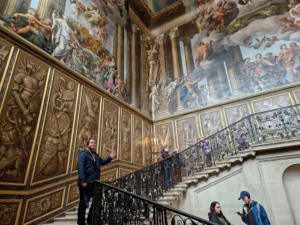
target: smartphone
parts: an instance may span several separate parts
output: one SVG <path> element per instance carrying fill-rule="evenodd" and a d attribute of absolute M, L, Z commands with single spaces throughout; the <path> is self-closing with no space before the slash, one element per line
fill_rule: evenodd
<path fill-rule="evenodd" d="M 243 215 L 239 212 L 235 212 L 240 216 Z"/>

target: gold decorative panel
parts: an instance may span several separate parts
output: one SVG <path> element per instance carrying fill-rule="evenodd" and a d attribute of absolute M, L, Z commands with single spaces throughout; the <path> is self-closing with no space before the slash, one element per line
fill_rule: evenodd
<path fill-rule="evenodd" d="M 131 114 L 126 110 L 122 109 L 121 119 L 120 124 L 120 159 L 126 161 L 131 162 L 131 149 L 132 145 L 131 136 Z"/>
<path fill-rule="evenodd" d="M 152 128 L 151 124 L 144 122 L 143 123 L 143 136 L 144 134 L 143 141 L 143 147 L 145 156 L 144 158 L 145 160 L 144 165 L 147 166 L 151 164 L 152 162 Z"/>
<path fill-rule="evenodd" d="M 299 104 L 300 102 L 300 90 L 297 90 L 293 91 L 294 96 L 296 100 L 296 103 Z"/>
<path fill-rule="evenodd" d="M 103 115 L 101 145 L 102 145 L 101 150 L 101 157 L 104 158 L 108 157 L 111 151 L 115 151 L 117 154 L 117 158 L 118 156 L 118 125 L 119 107 L 114 103 L 106 99 L 104 99 Z"/>
<path fill-rule="evenodd" d="M 275 109 L 285 107 L 287 107 L 293 104 L 291 97 L 289 93 L 282 93 L 284 94 L 275 95 L 275 96 L 273 95 L 269 97 L 262 98 L 260 99 L 254 100 L 251 102 L 253 109 L 254 112 L 257 113 L 261 112 Z"/>
<path fill-rule="evenodd" d="M 133 172 L 131 171 L 133 170 L 131 170 L 120 168 L 120 176 L 118 177 L 122 177 L 127 175 Z"/>
<path fill-rule="evenodd" d="M 183 118 L 178 120 L 177 119 L 175 123 L 176 127 L 176 131 L 178 142 L 179 150 L 181 150 L 185 149 L 194 144 L 197 143 L 199 135 L 196 116 L 191 116 L 189 117 Z"/>
<path fill-rule="evenodd" d="M 226 122 L 228 126 L 248 116 L 250 113 L 249 107 L 248 103 L 244 103 L 240 104 L 226 107 L 224 108 L 225 118 Z"/>
<path fill-rule="evenodd" d="M 168 121 L 170 122 L 167 122 L 155 125 L 155 137 L 156 151 L 160 151 L 159 152 L 163 149 L 164 146 L 169 146 L 169 150 L 171 154 L 175 147 L 175 141 L 174 137 L 172 121 Z"/>
<path fill-rule="evenodd" d="M 102 172 L 101 177 L 101 181 L 104 182 L 111 182 L 117 179 L 118 177 L 118 169 L 117 168 L 104 172 Z"/>
<path fill-rule="evenodd" d="M 63 208 L 63 204 L 65 196 L 65 187 L 59 189 L 28 200 L 26 203 L 25 215 L 24 220 L 24 224 L 31 224 L 31 223 L 49 215 Z"/>
<path fill-rule="evenodd" d="M 13 49 L 13 46 L 2 39 L 0 37 L 0 91 L 1 91 L 3 84 L 4 80 L 7 70 L 12 53 Z M 0 105 L 0 110 L 1 108 L 1 103 Z"/>
<path fill-rule="evenodd" d="M 220 110 L 213 110 L 215 111 L 206 112 L 202 114 L 199 115 L 201 126 L 202 135 L 206 136 L 207 137 L 211 135 L 216 133 L 222 129 L 223 129 L 223 124 L 221 112 Z"/>
<path fill-rule="evenodd" d="M 38 126 L 40 119 L 40 113 L 44 100 L 44 93 L 47 83 L 49 71 L 49 67 L 45 64 L 28 54 L 22 51 L 21 50 L 18 54 L 5 96 L 3 102 L 3 106 L 0 115 L 0 184 L 9 185 L 24 185 L 27 178 L 29 165 L 31 162 L 32 151 L 36 138 L 36 129 Z"/>
<path fill-rule="evenodd" d="M 77 97 L 79 88 L 79 84 L 72 79 L 56 71 L 55 72 L 49 100 L 49 102 L 45 119 L 43 130 L 41 137 L 37 159 L 35 164 L 32 182 L 34 184 L 48 181 L 67 174 L 68 166 L 69 168 L 70 151 L 72 144 L 72 139 L 74 128 L 74 121 L 75 111 L 77 107 Z"/>
<path fill-rule="evenodd" d="M 73 184 L 71 184 L 69 185 L 68 190 L 67 205 L 69 205 L 78 201 L 80 197 L 79 188 L 77 182 Z"/>
<path fill-rule="evenodd" d="M 3 225 L 17 225 L 19 220 L 20 215 L 20 211 L 22 203 L 22 200 L 8 199 L 1 199 L 0 202 L 0 224 Z"/>
<path fill-rule="evenodd" d="M 73 156 L 73 160 L 72 171 L 77 171 L 78 156 L 81 151 L 86 148 L 86 143 L 89 138 L 93 138 L 98 141 L 98 135 L 100 124 L 100 116 L 101 96 L 97 94 L 91 90 L 83 86 L 82 93 L 80 103 L 80 109 L 78 122 L 77 127 L 77 133 L 76 138 L 75 151 Z"/>
<path fill-rule="evenodd" d="M 134 144 L 133 149 L 132 162 L 141 165 L 143 165 L 143 154 L 142 137 L 143 139 L 142 132 L 142 121 L 139 117 L 135 116 L 134 117 L 134 124 L 133 128 Z"/>

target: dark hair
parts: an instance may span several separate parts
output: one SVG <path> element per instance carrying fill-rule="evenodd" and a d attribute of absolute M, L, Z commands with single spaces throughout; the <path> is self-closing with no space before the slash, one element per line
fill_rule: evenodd
<path fill-rule="evenodd" d="M 249 2 L 247 0 L 247 2 L 243 0 L 239 0 L 238 3 L 241 5 L 245 5 Z"/>
<path fill-rule="evenodd" d="M 90 140 L 94 139 L 92 138 L 88 138 L 86 145 L 88 148 Z"/>
<path fill-rule="evenodd" d="M 220 213 L 221 214 L 216 214 L 215 209 L 216 205 L 221 203 L 218 203 L 220 202 L 215 201 L 211 203 L 210 208 L 210 212 L 208 214 L 209 219 L 211 219 L 211 218 L 213 214 L 218 216 L 223 217 L 223 214 L 221 210 Z"/>

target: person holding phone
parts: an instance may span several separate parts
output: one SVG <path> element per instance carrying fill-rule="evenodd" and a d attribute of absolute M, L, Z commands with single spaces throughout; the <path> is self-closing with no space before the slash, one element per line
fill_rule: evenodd
<path fill-rule="evenodd" d="M 264 208 L 264 207 L 257 202 L 252 200 L 250 196 L 250 193 L 246 191 L 242 191 L 238 200 L 243 200 L 244 204 L 245 203 L 243 207 L 243 213 L 237 212 L 237 214 L 241 217 L 242 221 L 248 225 L 271 225 L 270 221 Z"/>
<path fill-rule="evenodd" d="M 208 213 L 209 221 L 221 225 L 231 225 L 231 224 L 226 218 L 223 213 L 221 209 L 220 203 L 215 201 L 211 203 L 210 208 L 210 212 Z"/>

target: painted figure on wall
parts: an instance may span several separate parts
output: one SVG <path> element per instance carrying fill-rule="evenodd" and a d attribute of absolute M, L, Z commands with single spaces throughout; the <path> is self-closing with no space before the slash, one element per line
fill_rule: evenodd
<path fill-rule="evenodd" d="M 112 55 L 113 41 L 116 35 L 116 23 L 124 27 L 127 22 L 127 13 L 126 6 L 127 2 L 123 0 L 114 1 L 74 0 L 63 0 L 58 3 L 47 0 L 37 0 L 21 10 L 16 4 L 16 9 L 10 15 L 0 15 L 10 29 L 32 43 L 53 56 L 69 67 L 123 100 L 126 101 L 128 94 L 126 87 L 126 81 L 122 78 L 125 75 L 118 72 Z"/>

